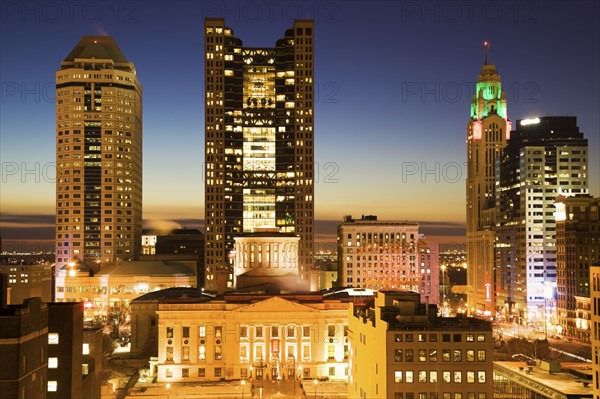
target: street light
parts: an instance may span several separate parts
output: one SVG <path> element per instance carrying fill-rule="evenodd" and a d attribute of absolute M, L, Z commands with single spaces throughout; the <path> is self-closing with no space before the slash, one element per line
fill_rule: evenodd
<path fill-rule="evenodd" d="M 242 391 L 241 398 L 243 399 L 244 397 L 244 386 L 246 382 L 247 381 L 243 380 L 241 381 Z"/>
<path fill-rule="evenodd" d="M 167 399 L 169 399 L 169 392 L 171 385 L 172 384 L 168 383 L 166 384 L 167 394 Z"/>
<path fill-rule="evenodd" d="M 313 380 L 315 390 L 314 391 L 314 399 L 316 399 L 316 395 L 317 389 L 318 380 L 316 379 Z"/>

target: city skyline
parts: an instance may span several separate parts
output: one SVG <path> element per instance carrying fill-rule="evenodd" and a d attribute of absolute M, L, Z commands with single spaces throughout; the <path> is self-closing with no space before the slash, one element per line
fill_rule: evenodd
<path fill-rule="evenodd" d="M 0 198 L 2 224 L 0 234 L 5 242 L 21 238 L 52 240 L 54 225 L 54 74 L 59 63 L 83 35 L 111 34 L 136 67 L 144 89 L 144 227 L 169 226 L 199 227 L 203 214 L 203 110 L 202 25 L 204 17 L 224 17 L 228 26 L 250 46 L 270 46 L 291 23 L 290 16 L 315 19 L 315 197 L 316 241 L 332 240 L 343 215 L 377 214 L 386 219 L 407 219 L 421 224 L 425 233 L 449 242 L 464 242 L 465 127 L 476 75 L 483 63 L 483 40 L 490 41 L 489 62 L 496 66 L 506 90 L 510 121 L 535 116 L 568 114 L 577 117 L 580 128 L 590 142 L 590 194 L 599 195 L 599 146 L 598 41 L 590 45 L 586 38 L 598 36 L 598 25 L 593 23 L 599 4 L 583 2 L 565 9 L 563 2 L 489 3 L 475 10 L 457 2 L 454 9 L 434 3 L 402 2 L 398 4 L 349 2 L 303 3 L 253 3 L 258 13 L 241 2 L 227 3 L 232 8 L 222 9 L 220 3 L 186 4 L 186 12 L 160 8 L 160 3 L 94 3 L 69 11 L 69 5 L 60 3 L 60 16 L 35 1 L 27 13 L 18 3 L 3 5 L 1 45 L 2 110 L 0 115 L 2 176 Z M 173 59 L 178 65 L 168 74 L 163 67 Z M 366 144 L 378 150 L 365 152 Z M 163 135 L 172 137 L 166 146 Z M 168 28 L 169 37 L 160 34 Z"/>

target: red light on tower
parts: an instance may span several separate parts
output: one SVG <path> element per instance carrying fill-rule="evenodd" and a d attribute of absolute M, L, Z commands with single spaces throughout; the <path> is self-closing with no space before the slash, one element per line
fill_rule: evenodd
<path fill-rule="evenodd" d="M 488 53 L 489 43 L 488 41 L 484 41 L 484 65 L 487 65 L 488 61 Z"/>

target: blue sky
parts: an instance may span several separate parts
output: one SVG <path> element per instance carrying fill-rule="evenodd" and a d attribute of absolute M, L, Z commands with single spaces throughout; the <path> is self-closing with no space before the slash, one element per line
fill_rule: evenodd
<path fill-rule="evenodd" d="M 473 86 L 483 60 L 482 42 L 490 41 L 489 62 L 495 64 L 503 80 L 510 120 L 539 115 L 576 115 L 581 129 L 589 140 L 591 194 L 600 196 L 600 155 L 599 3 L 594 1 L 492 1 L 474 2 L 400 1 L 396 2 L 324 1 L 204 1 L 110 1 L 72 2 L 3 1 L 1 5 L 0 66 L 0 153 L 2 168 L 0 197 L 1 233 L 4 239 L 31 237 L 37 239 L 51 231 L 54 208 L 55 115 L 54 75 L 61 61 L 85 34 L 113 35 L 126 57 L 135 64 L 143 87 L 144 181 L 144 217 L 146 225 L 177 223 L 193 227 L 203 215 L 202 165 L 204 161 L 202 30 L 204 17 L 222 17 L 247 46 L 273 46 L 297 17 L 315 19 L 315 149 L 318 177 L 315 188 L 316 219 L 339 221 L 346 214 L 377 214 L 380 218 L 401 219 L 423 222 L 431 235 L 460 237 L 465 217 L 465 132 Z M 334 232 L 331 221 L 316 232 L 323 238 Z"/>

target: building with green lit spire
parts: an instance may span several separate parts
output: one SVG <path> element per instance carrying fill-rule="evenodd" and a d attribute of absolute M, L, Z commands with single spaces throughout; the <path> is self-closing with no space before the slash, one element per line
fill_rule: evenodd
<path fill-rule="evenodd" d="M 474 315 L 491 316 L 495 314 L 495 280 L 494 276 L 495 258 L 495 236 L 494 232 L 495 220 L 495 164 L 505 147 L 510 136 L 511 124 L 507 115 L 506 97 L 502 87 L 500 77 L 494 65 L 487 63 L 488 42 L 484 42 L 485 53 L 484 62 L 477 79 L 476 89 L 471 102 L 470 115 L 467 125 L 467 179 L 466 183 L 467 227 L 467 292 L 468 308 Z"/>

